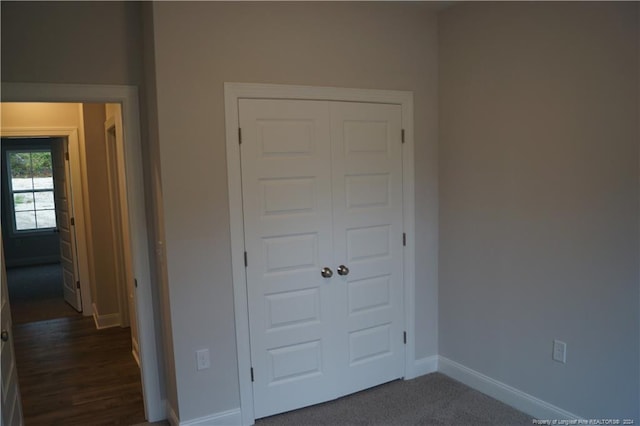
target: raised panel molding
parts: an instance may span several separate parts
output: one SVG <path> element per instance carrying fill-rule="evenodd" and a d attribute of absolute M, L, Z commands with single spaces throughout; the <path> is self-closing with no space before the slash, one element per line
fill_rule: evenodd
<path fill-rule="evenodd" d="M 297 270 L 317 267 L 318 247 L 318 239 L 317 234 L 313 233 L 263 238 L 263 242 L 265 249 L 265 259 L 266 273 L 285 271 Z"/>
<path fill-rule="evenodd" d="M 347 207 L 352 209 L 356 208 L 389 207 L 390 191 L 389 174 L 372 174 L 367 175 L 347 176 L 345 184 L 346 188 L 345 194 L 347 198 L 346 203 Z"/>
<path fill-rule="evenodd" d="M 299 121 L 287 120 L 274 121 L 268 120 L 260 120 L 259 144 L 262 148 L 261 153 L 263 157 L 281 156 L 286 157 L 294 157 L 305 156 L 311 153 L 314 145 L 313 122 L 306 120 L 297 120 Z M 283 136 L 292 132 L 298 136 L 295 138 L 287 138 Z M 292 140 L 297 142 L 294 144 L 283 142 Z"/>
<path fill-rule="evenodd" d="M 385 275 L 348 282 L 348 307 L 350 315 L 355 315 L 375 309 L 379 309 L 384 307 L 388 307 L 391 301 L 390 296 L 390 279 L 389 275 Z"/>
<path fill-rule="evenodd" d="M 284 327 L 292 327 L 307 324 L 314 321 L 319 321 L 320 317 L 320 300 L 318 288 L 309 288 L 311 289 L 298 290 L 266 295 L 268 325 L 267 330 L 272 330 Z"/>
<path fill-rule="evenodd" d="M 315 198 L 315 178 L 301 177 L 299 178 L 273 179 L 262 179 L 263 215 L 268 216 L 273 216 L 285 214 L 291 214 L 312 213 L 316 205 Z"/>
<path fill-rule="evenodd" d="M 350 365 L 360 364 L 372 359 L 381 357 L 390 354 L 392 349 L 391 340 L 391 330 L 389 324 L 383 324 L 367 329 L 355 331 L 349 334 L 349 345 Z"/>
<path fill-rule="evenodd" d="M 351 229 L 347 230 L 347 250 L 349 262 L 360 261 L 389 256 L 390 244 L 390 232 L 389 225 L 380 225 L 371 227 Z"/>

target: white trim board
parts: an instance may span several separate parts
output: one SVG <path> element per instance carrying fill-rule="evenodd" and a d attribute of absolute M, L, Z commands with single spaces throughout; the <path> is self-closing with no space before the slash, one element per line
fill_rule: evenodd
<path fill-rule="evenodd" d="M 250 374 L 251 363 L 246 281 L 246 273 L 244 265 L 244 236 L 240 163 L 238 103 L 238 99 L 283 99 L 339 101 L 396 104 L 402 107 L 402 127 L 405 131 L 405 142 L 403 146 L 403 207 L 404 231 L 407 235 L 407 242 L 403 255 L 405 328 L 408 336 L 405 351 L 405 379 L 416 377 L 415 360 L 415 248 L 414 240 L 415 230 L 413 103 L 413 93 L 404 91 L 353 89 L 341 88 L 242 83 L 225 83 L 225 113 L 227 166 L 229 197 L 232 266 L 237 352 L 238 356 L 241 414 L 242 425 L 250 425 L 254 423 L 253 396 Z"/>
<path fill-rule="evenodd" d="M 104 314 L 100 314 L 95 303 L 92 304 L 93 308 L 93 317 L 97 330 L 119 326 L 120 326 L 121 322 L 119 313 Z"/>
<path fill-rule="evenodd" d="M 31 102 L 120 103 L 122 107 L 122 115 L 124 126 L 125 162 L 127 181 L 127 195 L 131 228 L 131 251 L 133 258 L 133 269 L 138 285 L 136 292 L 136 309 L 139 328 L 139 342 L 143 396 L 146 418 L 151 422 L 165 419 L 165 406 L 161 397 L 156 339 L 156 330 L 154 322 L 154 309 L 149 259 L 148 228 L 145 211 L 145 195 L 142 170 L 143 166 L 137 86 L 131 86 L 30 83 L 2 83 L 1 88 L 2 102 Z"/>
<path fill-rule="evenodd" d="M 585 420 L 583 418 L 535 397 L 513 387 L 494 379 L 445 357 L 439 355 L 438 360 L 438 371 L 450 377 L 463 383 L 468 386 L 532 416 L 537 419 Z"/>
<path fill-rule="evenodd" d="M 172 423 L 172 426 L 230 426 L 241 425 L 242 416 L 239 408 L 237 408 L 207 416 L 185 421 L 180 421 L 174 416 L 171 421 L 175 422 L 178 421 L 178 423 Z"/>
<path fill-rule="evenodd" d="M 432 356 L 426 357 L 419 359 L 415 360 L 414 369 L 414 377 L 418 377 L 424 375 L 433 373 L 438 371 L 439 358 L 436 354 Z"/>
<path fill-rule="evenodd" d="M 132 339 L 132 355 L 138 366 L 138 368 L 141 368 L 141 364 L 140 360 L 138 344 L 136 340 L 134 339 Z"/>
<path fill-rule="evenodd" d="M 178 426 L 181 424 L 180 423 L 179 419 L 172 406 L 168 401 L 165 401 L 166 407 L 166 418 L 167 420 L 171 426 Z"/>

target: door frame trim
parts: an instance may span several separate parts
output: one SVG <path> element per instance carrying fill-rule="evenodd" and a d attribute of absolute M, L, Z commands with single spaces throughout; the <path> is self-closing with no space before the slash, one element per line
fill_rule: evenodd
<path fill-rule="evenodd" d="M 1 102 L 58 102 L 81 103 L 118 103 L 122 105 L 123 132 L 125 151 L 125 171 L 127 178 L 127 196 L 131 229 L 131 250 L 134 275 L 139 283 L 136 292 L 136 312 L 138 321 L 140 361 L 145 417 L 151 422 L 166 419 L 165 404 L 162 398 L 160 388 L 160 370 L 157 352 L 156 329 L 154 321 L 154 308 L 151 277 L 148 225 L 146 216 L 142 148 L 140 133 L 140 118 L 138 94 L 138 88 L 133 86 L 69 84 L 29 83 L 13 83 L 1 82 Z"/>
<path fill-rule="evenodd" d="M 224 83 L 227 167 L 230 222 L 231 250 L 237 355 L 238 359 L 238 376 L 240 388 L 240 406 L 243 426 L 254 424 L 254 405 L 250 371 L 250 343 L 246 279 L 246 272 L 244 264 L 244 235 L 239 137 L 239 118 L 238 99 L 274 99 L 338 101 L 395 104 L 400 105 L 405 139 L 402 146 L 403 182 L 403 228 L 408 237 L 403 254 L 404 299 L 405 329 L 408 335 L 405 351 L 404 378 L 408 379 L 416 376 L 415 367 L 415 248 L 414 239 L 415 231 L 414 156 L 413 114 L 413 93 L 408 91 L 377 90 L 247 83 Z"/>

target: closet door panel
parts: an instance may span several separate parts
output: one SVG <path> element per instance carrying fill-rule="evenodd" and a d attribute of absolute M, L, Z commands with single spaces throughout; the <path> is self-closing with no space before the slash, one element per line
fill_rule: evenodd
<path fill-rule="evenodd" d="M 334 255 L 336 266 L 345 265 L 349 270 L 348 274 L 340 276 L 339 316 L 343 325 L 339 330 L 341 343 L 346 347 L 341 364 L 340 394 L 348 394 L 402 377 L 404 363 L 402 281 L 402 177 L 401 108 L 397 105 L 333 102 L 331 107 L 332 172 Z"/>
<path fill-rule="evenodd" d="M 246 248 L 248 261 L 247 282 L 252 364 L 254 371 L 254 407 L 256 419 L 335 398 L 339 347 L 335 338 L 336 317 L 333 311 L 335 295 L 330 280 L 321 276 L 321 268 L 333 266 L 332 216 L 329 115 L 327 102 L 274 100 L 240 100 L 239 107 L 242 136 L 241 150 Z"/>

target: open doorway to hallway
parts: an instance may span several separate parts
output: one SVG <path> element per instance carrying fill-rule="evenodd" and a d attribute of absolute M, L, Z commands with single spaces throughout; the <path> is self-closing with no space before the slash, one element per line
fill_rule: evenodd
<path fill-rule="evenodd" d="M 64 156 L 57 153 L 63 164 L 56 170 L 56 154 L 46 171 L 33 171 L 34 158 L 27 158 L 32 172 L 30 190 L 15 191 L 27 177 L 10 174 L 13 167 L 3 167 L 3 192 L 8 199 L 3 201 L 3 232 L 10 306 L 14 313 L 14 342 L 25 423 L 92 423 L 91 418 L 113 423 L 142 422 L 145 417 L 139 364 L 133 278 L 131 267 L 127 203 L 122 201 L 126 193 L 120 104 L 58 104 L 2 103 L 2 127 L 3 141 L 3 165 L 10 165 L 13 153 L 45 153 L 47 145 L 54 146 L 61 141 L 69 148 Z M 50 192 L 53 209 L 46 210 L 41 198 L 44 192 Z M 63 128 L 77 130 L 73 141 L 57 131 Z M 50 188 L 35 188 L 46 179 L 52 180 Z M 31 152 L 25 148 L 35 140 L 38 150 Z M 33 216 L 33 224 L 29 224 L 28 213 Z M 41 252 L 48 244 L 49 252 Z M 54 219 L 45 221 L 48 214 Z M 31 202 L 24 201 L 30 195 Z M 68 172 L 67 178 L 59 180 Z"/>
<path fill-rule="evenodd" d="M 125 166 L 127 181 L 126 195 L 130 217 L 130 226 L 132 268 L 136 283 L 135 292 L 136 317 L 139 334 L 139 353 L 145 416 L 150 421 L 158 421 L 166 418 L 163 377 L 162 343 L 159 325 L 167 326 L 159 306 L 161 294 L 156 282 L 152 278 L 152 260 L 149 237 L 155 235 L 151 220 L 146 213 L 146 195 L 143 173 L 144 160 L 142 150 L 138 89 L 134 86 L 121 86 L 81 84 L 11 83 L 2 82 L 2 102 L 57 102 L 116 103 L 122 106 Z M 13 360 L 13 338 L 5 275 L 4 255 L 0 245 L 0 273 L 2 271 L 0 308 L 2 331 L 2 407 L 2 421 L 6 424 L 22 423 L 22 416 L 20 392 Z M 77 135 L 77 129 L 62 128 L 71 142 Z M 83 301 L 83 307 L 92 305 Z M 87 292 L 82 293 L 86 298 Z"/>

